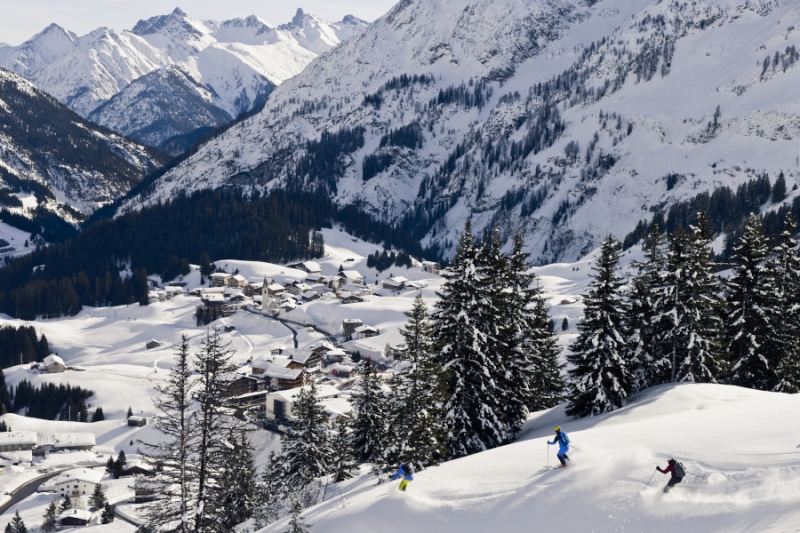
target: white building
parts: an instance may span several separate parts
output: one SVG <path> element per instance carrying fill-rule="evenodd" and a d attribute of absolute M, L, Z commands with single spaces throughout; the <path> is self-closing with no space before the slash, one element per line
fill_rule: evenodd
<path fill-rule="evenodd" d="M 58 373 L 66 371 L 66 366 L 64 360 L 60 356 L 53 354 L 46 356 L 43 361 L 43 365 L 46 369 L 48 373 Z"/>
<path fill-rule="evenodd" d="M 57 450 L 63 450 L 67 449 L 72 450 L 90 450 L 96 445 L 95 435 L 91 433 L 61 433 L 54 436 L 53 447 Z"/>
<path fill-rule="evenodd" d="M 25 432 L 17 431 L 15 432 L 0 432 L 0 458 L 12 464 L 30 463 L 32 460 L 32 451 L 37 444 L 38 436 L 36 432 Z"/>
<path fill-rule="evenodd" d="M 55 488 L 58 495 L 62 498 L 66 495 L 70 497 L 81 496 L 91 496 L 97 484 L 99 484 L 103 476 L 103 470 L 97 470 L 80 468 L 67 471 L 58 476 L 52 484 Z"/>
<path fill-rule="evenodd" d="M 297 387 L 297 388 L 269 393 L 267 396 L 266 409 L 266 418 L 270 420 L 289 418 L 293 417 L 293 409 L 298 396 L 304 387 Z M 323 400 L 331 398 L 339 398 L 342 392 L 330 385 L 322 385 L 317 387 L 317 397 Z"/>

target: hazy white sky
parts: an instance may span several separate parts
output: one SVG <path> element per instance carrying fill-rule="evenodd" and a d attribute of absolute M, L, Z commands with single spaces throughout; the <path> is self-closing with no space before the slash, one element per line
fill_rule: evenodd
<path fill-rule="evenodd" d="M 188 0 L 173 0 L 169 2 L 154 0 L 0 0 L 0 42 L 15 45 L 20 44 L 54 22 L 81 36 L 103 25 L 118 31 L 132 28 L 138 20 L 172 12 L 175 7 L 179 7 L 193 18 L 221 20 L 256 15 L 273 25 L 281 24 L 289 21 L 299 7 L 307 12 L 332 21 L 338 21 L 349 13 L 369 21 L 373 21 L 388 11 L 398 0 Z"/>

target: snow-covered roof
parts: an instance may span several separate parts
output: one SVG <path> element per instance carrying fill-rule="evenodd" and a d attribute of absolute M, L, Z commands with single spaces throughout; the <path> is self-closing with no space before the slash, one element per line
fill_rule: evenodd
<path fill-rule="evenodd" d="M 209 277 L 213 279 L 227 279 L 231 277 L 231 275 L 227 273 L 212 273 Z"/>
<path fill-rule="evenodd" d="M 203 295 L 203 299 L 209 302 L 223 302 L 224 300 L 224 294 L 218 293 L 208 293 Z"/>
<path fill-rule="evenodd" d="M 348 324 L 361 324 L 363 323 L 361 319 L 343 319 L 343 323 Z"/>
<path fill-rule="evenodd" d="M 22 431 L 13 431 L 11 432 L 0 432 L 0 446 L 17 445 L 36 445 L 38 439 L 38 435 L 36 432 Z"/>
<path fill-rule="evenodd" d="M 59 364 L 66 367 L 64 360 L 60 356 L 52 354 L 44 358 L 43 363 L 46 367 L 48 367 L 54 364 Z"/>
<path fill-rule="evenodd" d="M 325 355 L 329 357 L 334 356 L 345 356 L 346 352 L 343 350 L 339 348 L 334 348 L 336 349 L 328 350 Z"/>
<path fill-rule="evenodd" d="M 337 417 L 343 415 L 350 415 L 353 411 L 353 407 L 347 399 L 339 397 L 337 398 L 327 398 L 320 401 L 321 405 L 329 417 Z"/>
<path fill-rule="evenodd" d="M 273 283 L 268 286 L 268 290 L 273 291 L 278 291 L 285 290 L 285 287 L 282 285 L 277 283 Z"/>
<path fill-rule="evenodd" d="M 63 512 L 59 515 L 60 519 L 71 518 L 76 518 L 82 520 L 87 521 L 91 520 L 92 516 L 92 512 L 85 510 L 72 508 L 74 509 L 69 509 Z"/>
<path fill-rule="evenodd" d="M 281 367 L 282 366 L 273 365 L 266 369 L 263 376 L 271 378 L 282 379 L 292 381 L 298 378 L 302 374 L 303 370 L 301 369 L 292 369 Z"/>
<path fill-rule="evenodd" d="M 316 262 L 310 261 L 306 261 L 302 263 L 303 267 L 309 272 L 321 272 L 321 268 L 319 264 Z"/>
<path fill-rule="evenodd" d="M 345 270 L 339 273 L 339 275 L 347 279 L 356 280 L 362 280 L 363 276 L 357 271 L 353 270 Z"/>
<path fill-rule="evenodd" d="M 79 447 L 94 446 L 96 443 L 94 434 L 90 433 L 60 433 L 55 436 L 53 444 L 54 448 L 64 448 Z"/>
<path fill-rule="evenodd" d="M 316 387 L 317 391 L 317 397 L 321 399 L 338 396 L 342 392 L 330 385 L 320 385 Z M 304 387 L 309 387 L 305 386 L 271 393 L 280 397 L 289 402 L 294 402 Z"/>
<path fill-rule="evenodd" d="M 82 468 L 67 471 L 59 475 L 54 481 L 53 485 L 58 485 L 69 482 L 76 481 L 81 481 L 94 484 L 100 483 L 104 474 L 103 470 L 98 470 Z"/>
<path fill-rule="evenodd" d="M 397 283 L 405 283 L 409 281 L 408 279 L 402 276 L 397 276 L 390 278 L 390 281 Z"/>
<path fill-rule="evenodd" d="M 321 295 L 317 292 L 309 290 L 302 293 L 302 297 L 307 300 L 309 300 L 318 299 Z"/>
<path fill-rule="evenodd" d="M 377 329 L 373 327 L 368 325 L 358 327 L 353 331 L 357 333 L 372 332 L 376 332 L 377 334 L 378 330 Z"/>
<path fill-rule="evenodd" d="M 237 274 L 231 277 L 238 282 L 245 282 L 247 281 L 245 277 L 239 274 Z"/>

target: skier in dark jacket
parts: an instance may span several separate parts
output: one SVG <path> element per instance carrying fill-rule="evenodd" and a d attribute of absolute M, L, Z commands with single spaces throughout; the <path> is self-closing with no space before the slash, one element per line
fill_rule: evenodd
<path fill-rule="evenodd" d="M 677 462 L 674 458 L 670 458 L 668 462 L 668 468 L 662 469 L 658 466 L 656 467 L 658 471 L 664 474 L 671 473 L 671 478 L 668 483 L 664 488 L 663 492 L 666 493 L 675 485 L 681 482 L 684 476 L 682 467 L 679 467 L 680 473 L 676 470 L 676 466 Z"/>
<path fill-rule="evenodd" d="M 403 476 L 403 480 L 400 482 L 399 490 L 405 491 L 409 482 L 413 480 L 413 467 L 404 463 L 400 463 L 398 470 L 395 474 L 389 477 L 390 481 L 396 479 Z"/>
<path fill-rule="evenodd" d="M 561 463 L 560 469 L 561 468 L 567 467 L 567 463 L 570 459 L 567 454 L 569 447 L 570 441 L 566 433 L 562 431 L 560 426 L 556 426 L 555 431 L 556 435 L 553 441 L 548 441 L 549 445 L 559 444 L 559 450 L 557 457 Z"/>

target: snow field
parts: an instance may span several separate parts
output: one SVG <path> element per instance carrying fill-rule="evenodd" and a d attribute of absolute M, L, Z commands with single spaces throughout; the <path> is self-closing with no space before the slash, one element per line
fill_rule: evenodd
<path fill-rule="evenodd" d="M 405 495 L 397 490 L 397 482 L 368 488 L 369 474 L 343 489 L 343 494 L 306 511 L 303 515 L 317 533 L 385 531 L 445 532 L 522 531 L 557 529 L 561 531 L 730 532 L 797 531 L 800 527 L 800 422 L 800 396 L 781 395 L 728 386 L 687 384 L 655 387 L 635 397 L 629 406 L 608 415 L 576 421 L 567 420 L 561 407 L 534 414 L 526 425 L 518 442 L 419 472 Z M 561 424 L 576 446 L 569 454 L 574 461 L 569 468 L 542 472 L 547 460 L 547 440 L 552 439 L 554 424 Z M 688 476 L 667 495 L 661 492 L 669 477 L 654 471 L 656 464 L 664 467 L 671 454 L 684 463 Z M 266 528 L 263 533 L 283 531 L 284 521 Z M 550 446 L 550 466 L 556 465 L 556 446 Z M 647 489 L 644 484 L 655 473 Z"/>

